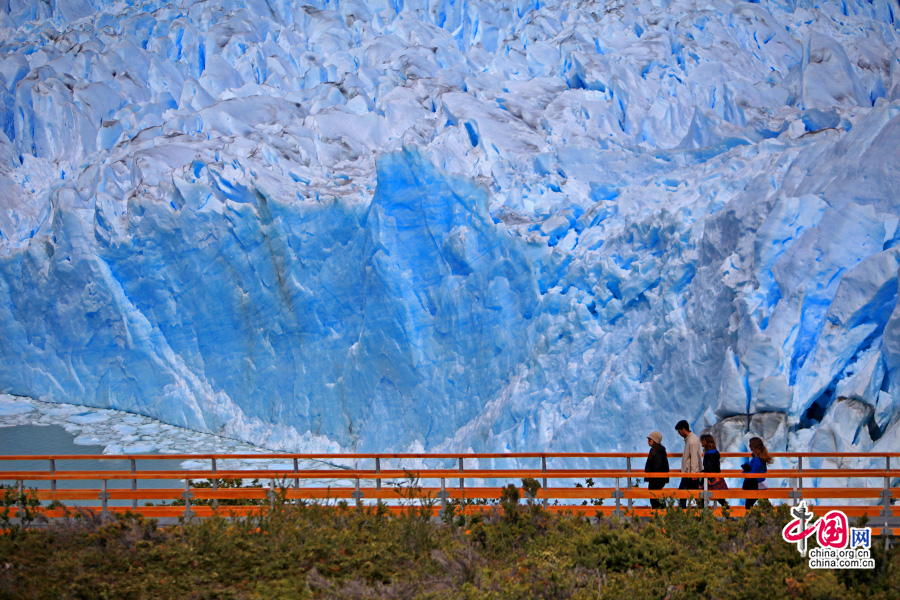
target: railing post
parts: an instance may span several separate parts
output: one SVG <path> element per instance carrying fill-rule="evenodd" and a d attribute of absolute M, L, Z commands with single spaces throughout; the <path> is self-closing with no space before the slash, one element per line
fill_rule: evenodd
<path fill-rule="evenodd" d="M 50 458 L 49 462 L 50 466 L 50 471 L 51 475 L 55 475 L 56 470 L 55 466 L 55 459 Z M 51 491 L 54 492 L 57 490 L 57 482 L 54 478 L 50 481 Z"/>
<path fill-rule="evenodd" d="M 134 474 L 136 473 L 136 461 L 133 457 L 130 460 L 131 469 L 131 473 Z M 137 481 L 135 477 L 131 481 L 132 485 L 131 486 L 132 492 L 137 492 Z M 136 497 L 132 499 L 132 506 L 133 510 L 137 510 L 138 501 Z"/>
<path fill-rule="evenodd" d="M 299 470 L 299 465 L 298 460 L 295 456 L 293 459 L 293 471 L 296 475 Z M 294 477 L 294 484 L 295 492 L 299 492 L 299 477 Z M 295 498 L 295 504 L 299 504 L 301 498 L 297 497 L 299 498 Z"/>
<path fill-rule="evenodd" d="M 888 526 L 890 517 L 892 517 L 891 502 L 891 494 L 890 484 L 891 478 L 889 473 L 891 466 L 890 456 L 886 456 L 886 475 L 884 479 L 884 488 L 882 492 L 883 499 L 882 503 L 883 507 L 882 514 L 884 518 L 884 526 L 882 529 L 884 537 L 884 546 L 886 552 L 890 547 L 890 540 L 892 528 Z"/>
<path fill-rule="evenodd" d="M 379 475 L 381 471 L 380 466 L 380 457 L 376 456 L 375 461 L 375 473 Z M 380 490 L 382 485 L 382 481 L 381 481 L 380 476 L 376 481 L 376 490 Z"/>
<path fill-rule="evenodd" d="M 627 489 L 630 490 L 632 489 L 632 482 L 630 472 L 631 474 L 631 456 L 626 457 L 626 470 L 629 474 L 627 481 Z M 632 501 L 633 503 L 631 496 L 628 499 L 628 507 L 630 511 L 632 508 Z"/>
<path fill-rule="evenodd" d="M 107 480 L 103 479 L 101 482 L 101 493 L 99 494 L 99 498 L 101 502 L 101 514 L 105 516 L 108 514 L 108 503 L 109 495 L 107 485 Z"/>
<path fill-rule="evenodd" d="M 217 472 L 217 462 L 215 456 L 211 460 L 211 470 L 213 475 L 212 482 L 212 488 L 214 491 L 218 489 L 218 482 L 215 476 Z M 218 504 L 218 499 L 214 497 L 213 502 L 213 508 L 217 510 Z"/>
<path fill-rule="evenodd" d="M 545 508 L 548 506 L 548 497 L 546 496 L 547 484 L 547 480 L 546 476 L 542 478 L 542 485 L 545 492 L 545 496 L 542 503 Z M 546 456 L 542 454 L 541 458 L 542 464 L 542 472 L 545 473 L 547 472 L 547 465 Z"/>
<path fill-rule="evenodd" d="M 708 478 L 703 477 L 703 490 L 702 494 L 703 498 L 702 507 L 704 508 L 708 508 L 712 505 L 711 498 L 711 493 L 708 488 Z"/>
<path fill-rule="evenodd" d="M 355 490 L 352 494 L 352 498 L 356 500 L 357 507 L 361 507 L 361 500 L 364 496 L 363 492 L 360 489 L 360 479 L 357 477 L 355 481 Z"/>
<path fill-rule="evenodd" d="M 459 468 L 459 472 L 462 474 L 464 471 L 464 461 L 463 457 L 459 457 L 458 462 Z M 460 490 L 464 490 L 465 485 L 463 477 L 459 477 L 459 486 Z"/>
<path fill-rule="evenodd" d="M 441 509 L 442 513 L 445 513 L 447 506 L 447 500 L 448 494 L 446 490 L 445 482 L 445 478 L 440 478 L 441 486 L 441 490 L 438 495 L 440 499 L 441 505 Z"/>
<path fill-rule="evenodd" d="M 616 509 L 615 507 L 614 515 L 618 516 L 622 516 L 621 505 L 620 477 L 615 477 L 615 490 L 614 492 Z"/>
<path fill-rule="evenodd" d="M 185 490 L 182 495 L 182 497 L 185 501 L 184 518 L 189 519 L 193 515 L 193 511 L 191 509 L 191 500 L 193 496 L 192 492 L 190 490 L 190 479 L 185 479 Z"/>
<path fill-rule="evenodd" d="M 24 493 L 24 480 L 17 480 L 17 487 L 19 499 L 17 503 L 21 504 L 22 508 L 17 508 L 14 515 L 20 518 L 24 517 L 24 509 L 25 503 L 21 500 Z"/>

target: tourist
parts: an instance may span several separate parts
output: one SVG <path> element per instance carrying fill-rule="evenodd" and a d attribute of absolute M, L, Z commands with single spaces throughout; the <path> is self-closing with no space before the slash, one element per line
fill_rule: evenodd
<path fill-rule="evenodd" d="M 650 448 L 644 470 L 647 473 L 666 473 L 670 472 L 666 449 L 661 443 L 662 439 L 662 434 L 658 431 L 653 431 L 648 436 L 648 444 Z M 649 490 L 660 490 L 669 482 L 669 478 L 646 478 Z M 665 505 L 658 499 L 650 498 L 651 509 L 657 509 L 661 508 Z"/>
<path fill-rule="evenodd" d="M 691 432 L 690 427 L 686 420 L 681 420 L 676 425 L 675 429 L 684 440 L 685 445 L 681 463 L 681 472 L 687 474 L 700 473 L 702 469 L 702 455 L 701 446 L 698 438 L 695 434 Z M 701 488 L 701 482 L 700 478 L 690 477 L 682 477 L 678 490 L 696 490 Z M 686 508 L 687 504 L 687 499 L 683 498 L 678 501 L 681 508 Z"/>
<path fill-rule="evenodd" d="M 717 449 L 715 438 L 709 434 L 704 434 L 700 436 L 700 441 L 704 451 L 703 458 L 703 473 L 721 473 L 720 455 Z M 707 478 L 707 488 L 710 490 L 727 490 L 728 488 L 724 478 L 721 477 Z M 728 502 L 721 498 L 717 500 L 721 506 L 725 507 L 729 506 Z"/>
<path fill-rule="evenodd" d="M 749 445 L 752 456 L 750 460 L 742 465 L 742 471 L 749 473 L 767 473 L 767 465 L 771 464 L 773 460 L 765 446 L 762 439 L 758 437 L 754 437 L 749 440 Z M 766 478 L 745 478 L 742 487 L 743 490 L 763 490 L 767 489 Z M 748 510 L 756 503 L 757 499 L 753 498 L 749 498 L 745 500 L 745 506 Z"/>

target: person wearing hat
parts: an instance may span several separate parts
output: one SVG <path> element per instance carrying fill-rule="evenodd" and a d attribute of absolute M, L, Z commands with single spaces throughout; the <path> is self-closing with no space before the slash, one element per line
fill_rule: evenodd
<path fill-rule="evenodd" d="M 661 443 L 662 439 L 662 434 L 658 431 L 653 431 L 648 436 L 648 443 L 650 449 L 644 470 L 647 473 L 669 473 L 669 467 L 666 449 Z M 660 490 L 669 482 L 669 478 L 646 478 L 649 490 Z M 658 509 L 663 507 L 663 503 L 659 499 L 651 498 L 650 500 L 651 508 Z"/>

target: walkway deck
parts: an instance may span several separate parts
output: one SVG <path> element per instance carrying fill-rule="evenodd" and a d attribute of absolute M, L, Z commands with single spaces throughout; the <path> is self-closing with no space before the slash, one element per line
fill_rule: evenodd
<path fill-rule="evenodd" d="M 404 510 L 404 505 L 426 506 L 436 514 L 451 503 L 468 512 L 492 509 L 504 486 L 514 482 L 523 498 L 522 479 L 534 478 L 542 484 L 534 499 L 551 511 L 569 511 L 589 514 L 650 516 L 649 497 L 690 498 L 716 506 L 717 499 L 729 499 L 731 516 L 742 516 L 745 509 L 734 500 L 754 498 L 794 504 L 805 499 L 816 515 L 838 508 L 851 517 L 867 516 L 874 535 L 900 533 L 900 506 L 894 503 L 900 495 L 900 453 L 773 453 L 777 463 L 764 475 L 750 475 L 734 469 L 724 469 L 721 474 L 701 474 L 705 483 L 709 477 L 724 476 L 732 490 L 677 491 L 677 460 L 672 460 L 671 484 L 657 493 L 638 486 L 648 475 L 641 470 L 646 455 L 641 453 L 325 454 L 278 454 L 261 454 L 0 456 L 0 482 L 28 489 L 38 486 L 37 497 L 46 503 L 54 500 L 102 512 L 136 512 L 153 517 L 244 515 L 264 510 L 280 493 L 284 499 L 367 506 L 382 501 L 393 511 Z M 56 467 L 58 460 L 129 460 L 131 470 L 61 470 Z M 218 465 L 229 459 L 272 459 L 292 468 L 218 469 Z M 149 459 L 208 463 L 209 468 L 160 470 L 140 470 L 140 463 Z M 7 468 L 12 461 L 46 461 L 46 471 L 18 471 Z M 745 477 L 766 477 L 770 487 L 759 492 L 739 489 Z M 722 465 L 742 463 L 750 455 L 743 453 L 722 453 Z M 258 481 L 245 487 L 222 487 L 225 480 Z M 64 517 L 65 510 L 43 507 L 47 517 Z M 321 463 L 319 468 L 300 468 L 300 461 Z M 111 488 L 111 482 L 131 482 L 126 489 Z M 148 487 L 171 481 L 171 487 Z"/>

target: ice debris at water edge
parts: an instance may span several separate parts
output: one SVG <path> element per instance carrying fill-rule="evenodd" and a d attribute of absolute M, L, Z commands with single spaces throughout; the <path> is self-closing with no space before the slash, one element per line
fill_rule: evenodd
<path fill-rule="evenodd" d="M 659 428 L 677 449 L 672 426 L 680 417 L 717 432 L 721 449 L 743 449 L 750 434 L 766 437 L 773 449 L 900 450 L 900 312 L 897 308 L 900 197 L 900 63 L 897 0 L 710 2 L 451 1 L 121 0 L 6 1 L 0 10 L 0 391 L 44 400 L 123 410 L 277 449 L 324 447 L 365 450 L 628 450 L 642 446 L 647 431 Z"/>
<path fill-rule="evenodd" d="M 266 453 L 267 450 L 234 440 L 183 429 L 142 416 L 108 409 L 97 409 L 62 403 L 47 403 L 24 398 L 0 394 L 0 435 L 4 428 L 21 425 L 60 426 L 74 436 L 73 443 L 79 446 L 103 446 L 103 453 L 112 455 L 149 453 L 154 454 L 247 454 Z M 223 468 L 258 468 L 263 464 L 284 468 L 285 460 L 269 459 L 227 459 L 219 462 Z M 209 468 L 209 461 L 191 461 L 180 462 L 184 468 Z M 33 447 L 24 452 L 35 455 L 47 454 L 41 447 Z"/>

